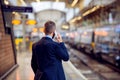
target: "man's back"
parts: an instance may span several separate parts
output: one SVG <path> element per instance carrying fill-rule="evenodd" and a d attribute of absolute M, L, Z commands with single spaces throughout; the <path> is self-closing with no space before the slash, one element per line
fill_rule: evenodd
<path fill-rule="evenodd" d="M 67 50 L 64 45 L 64 43 L 60 43 L 54 42 L 51 38 L 45 37 L 44 37 L 36 44 L 35 49 L 35 56 L 33 57 L 36 57 L 37 65 L 40 71 L 43 72 L 42 79 L 40 80 L 65 80 L 65 77 L 62 65 L 62 60 L 67 61 L 69 58 L 69 54 L 68 56 Z M 34 62 L 32 62 L 33 64 L 31 65 L 35 65 Z"/>

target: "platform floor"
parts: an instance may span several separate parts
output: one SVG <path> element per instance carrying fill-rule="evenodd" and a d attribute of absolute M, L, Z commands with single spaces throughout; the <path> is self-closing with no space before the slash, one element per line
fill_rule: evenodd
<path fill-rule="evenodd" d="M 33 80 L 34 76 L 34 74 L 31 68 L 30 64 L 31 60 L 31 55 L 32 57 L 31 53 L 18 53 L 17 56 L 17 60 L 19 67 L 17 68 L 7 76 L 4 80 Z M 66 79 L 69 80 L 86 80 L 82 74 L 74 67 L 70 61 L 66 62 L 63 62 L 64 70 L 66 75 Z"/>

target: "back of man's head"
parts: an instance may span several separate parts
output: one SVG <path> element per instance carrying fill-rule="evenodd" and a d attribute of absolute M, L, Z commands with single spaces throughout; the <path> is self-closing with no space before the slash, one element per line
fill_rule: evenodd
<path fill-rule="evenodd" d="M 45 28 L 44 29 L 45 34 L 48 34 L 46 35 L 50 34 L 55 31 L 56 27 L 55 23 L 52 21 L 47 21 L 44 25 Z"/>

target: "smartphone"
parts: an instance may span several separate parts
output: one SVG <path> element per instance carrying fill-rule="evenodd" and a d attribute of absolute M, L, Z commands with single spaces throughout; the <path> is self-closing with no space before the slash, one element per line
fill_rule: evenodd
<path fill-rule="evenodd" d="M 52 38 L 53 40 L 55 36 L 55 32 L 54 31 Z"/>
<path fill-rule="evenodd" d="M 57 37 L 57 32 L 55 31 L 52 37 L 52 39 L 58 38 Z"/>

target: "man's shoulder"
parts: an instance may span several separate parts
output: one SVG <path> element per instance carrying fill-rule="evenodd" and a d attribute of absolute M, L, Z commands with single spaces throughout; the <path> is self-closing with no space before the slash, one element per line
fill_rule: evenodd
<path fill-rule="evenodd" d="M 34 42 L 32 45 L 34 48 L 37 44 L 37 42 Z"/>
<path fill-rule="evenodd" d="M 49 47 L 53 47 L 54 48 L 59 45 L 57 42 L 52 41 L 50 42 L 45 43 L 45 46 Z"/>
<path fill-rule="evenodd" d="M 52 41 L 53 42 L 47 42 L 46 44 L 47 46 L 54 45 L 52 46 L 56 45 L 56 43 Z"/>
<path fill-rule="evenodd" d="M 43 37 L 42 39 L 32 45 L 37 46 L 42 45 L 49 46 L 55 46 L 59 45 L 59 43 L 47 38 Z"/>

